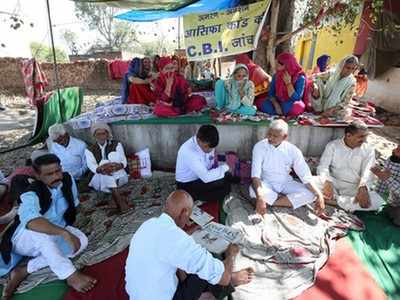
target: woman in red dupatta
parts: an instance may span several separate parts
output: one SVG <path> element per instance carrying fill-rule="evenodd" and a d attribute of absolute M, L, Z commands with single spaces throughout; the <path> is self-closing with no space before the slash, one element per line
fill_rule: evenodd
<path fill-rule="evenodd" d="M 199 111 L 205 107 L 207 103 L 204 97 L 196 95 L 191 95 L 191 90 L 189 84 L 184 77 L 177 72 L 177 69 L 170 57 L 162 57 L 160 59 L 159 66 L 160 74 L 155 84 L 156 104 L 154 110 L 155 115 L 162 117 L 171 117 L 195 111 Z"/>
<path fill-rule="evenodd" d="M 269 91 L 268 97 L 261 106 L 262 111 L 271 115 L 296 116 L 302 114 L 309 105 L 307 79 L 304 71 L 292 54 L 285 52 L 277 56 L 277 70 L 275 75 L 273 76 Z"/>

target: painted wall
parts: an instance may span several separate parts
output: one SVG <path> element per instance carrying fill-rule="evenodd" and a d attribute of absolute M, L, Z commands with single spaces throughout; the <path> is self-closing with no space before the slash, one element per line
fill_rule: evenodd
<path fill-rule="evenodd" d="M 373 80 L 369 80 L 368 85 L 368 89 L 366 93 L 365 97 L 370 99 L 379 106 L 383 108 L 388 111 L 393 112 L 400 113 L 400 68 L 392 68 L 383 74 Z"/>
<path fill-rule="evenodd" d="M 357 28 L 360 22 L 360 16 L 358 16 L 355 21 L 356 26 L 352 31 L 350 26 L 343 29 L 341 33 L 336 37 L 329 31 L 329 27 L 321 29 L 317 32 L 314 55 L 312 58 L 311 68 L 306 68 L 309 64 L 309 59 L 312 43 L 312 33 L 310 32 L 304 34 L 295 42 L 295 53 L 296 57 L 305 70 L 312 70 L 316 64 L 316 59 L 323 54 L 327 54 L 331 56 L 331 65 L 338 63 L 341 59 L 347 55 L 352 54 L 356 40 L 356 34 Z M 343 40 L 343 44 L 339 42 Z"/>

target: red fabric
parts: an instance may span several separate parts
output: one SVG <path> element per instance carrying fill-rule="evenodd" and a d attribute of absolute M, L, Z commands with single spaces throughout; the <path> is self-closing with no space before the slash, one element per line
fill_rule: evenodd
<path fill-rule="evenodd" d="M 24 60 L 22 63 L 22 69 L 21 69 L 24 81 L 26 93 L 27 96 L 31 105 L 36 106 L 42 103 L 46 100 L 45 95 L 44 89 L 48 86 L 48 82 L 45 74 L 41 71 L 39 63 L 33 58 L 28 60 Z"/>
<path fill-rule="evenodd" d="M 137 84 L 131 83 L 129 86 L 129 94 L 127 104 L 142 104 L 149 105 L 150 103 L 154 103 L 156 98 L 155 94 L 151 89 L 149 84 Z"/>
<path fill-rule="evenodd" d="M 178 108 L 171 106 L 166 105 L 164 102 L 158 101 L 155 106 L 154 109 L 154 114 L 159 117 L 172 117 L 180 115 L 180 111 Z M 188 98 L 187 99 L 185 105 L 185 109 L 187 113 L 193 112 L 195 111 L 199 111 L 207 105 L 205 98 L 199 95 L 195 95 Z"/>
<path fill-rule="evenodd" d="M 329 258 L 328 262 L 318 274 L 315 285 L 293 300 L 311 300 L 315 299 L 322 300 L 372 300 L 386 300 L 387 297 L 381 288 L 377 284 L 363 265 L 357 255 L 349 244 L 344 238 L 337 242 L 335 252 L 333 256 Z"/>
<path fill-rule="evenodd" d="M 64 300 L 109 300 L 113 299 L 124 300 L 130 300 L 125 290 L 125 264 L 128 253 L 128 249 L 123 251 L 100 263 L 84 268 L 83 272 L 97 279 L 97 285 L 89 292 L 84 294 L 76 291 L 70 288 L 64 297 Z"/>
<path fill-rule="evenodd" d="M 110 79 L 114 80 L 118 80 L 123 78 L 126 72 L 127 74 L 128 70 L 128 69 L 130 61 L 120 60 L 114 60 L 108 64 L 108 71 Z"/>
<path fill-rule="evenodd" d="M 158 64 L 158 69 L 159 67 L 160 72 L 162 72 L 163 68 L 167 65 L 171 63 L 173 63 L 173 62 L 171 57 L 161 57 Z"/>
<path fill-rule="evenodd" d="M 288 117 L 295 117 L 301 114 L 305 111 L 306 106 L 304 102 L 302 101 L 297 101 L 295 102 L 294 102 L 289 112 L 288 113 Z"/>
<path fill-rule="evenodd" d="M 155 94 L 157 101 L 154 110 L 154 114 L 160 117 L 172 117 L 177 116 L 181 113 L 181 109 L 178 107 L 174 107 L 171 105 L 173 103 L 173 99 L 178 91 L 180 92 L 183 99 L 184 106 L 184 110 L 187 112 L 199 111 L 207 105 L 207 103 L 204 97 L 197 95 L 191 96 L 191 91 L 190 86 L 186 80 L 183 76 L 175 72 L 172 76 L 174 76 L 174 81 L 171 88 L 171 97 L 169 97 L 165 94 L 166 82 L 166 73 L 161 72 L 155 84 Z M 161 58 L 160 61 L 161 62 L 164 58 Z"/>
<path fill-rule="evenodd" d="M 286 85 L 283 79 L 283 75 L 286 70 L 292 79 L 292 83 L 294 86 L 296 82 L 300 75 L 307 76 L 302 68 L 298 63 L 295 57 L 291 53 L 285 52 L 278 55 L 277 60 L 285 66 L 284 70 L 278 71 L 276 72 L 275 81 L 276 94 L 281 101 L 286 101 L 291 97 L 289 97 Z"/>
<path fill-rule="evenodd" d="M 368 88 L 368 79 L 366 75 L 356 75 L 356 86 L 355 95 L 360 98 L 364 96 Z"/>

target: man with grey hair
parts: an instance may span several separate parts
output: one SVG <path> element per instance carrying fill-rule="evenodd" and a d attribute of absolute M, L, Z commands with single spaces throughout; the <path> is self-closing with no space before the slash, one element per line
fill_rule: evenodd
<path fill-rule="evenodd" d="M 312 174 L 300 150 L 294 145 L 286 141 L 288 134 L 288 124 L 282 120 L 274 120 L 268 130 L 266 138 L 258 142 L 253 148 L 252 167 L 251 173 L 252 183 L 250 187 L 250 196 L 256 199 L 256 212 L 262 215 L 266 214 L 267 205 L 281 206 L 297 208 L 315 201 L 315 209 L 318 215 L 324 210 L 324 200 L 321 192 L 314 183 Z M 301 183 L 294 180 L 290 174 L 292 169 L 300 179 Z"/>
<path fill-rule="evenodd" d="M 336 205 L 348 211 L 363 210 L 376 210 L 383 204 L 383 199 L 376 192 L 371 190 L 373 178 L 371 169 L 375 164 L 375 153 L 374 149 L 366 144 L 366 140 L 368 135 L 368 128 L 365 123 L 358 121 L 353 121 L 350 125 L 345 128 L 345 137 L 330 142 L 326 147 L 321 157 L 320 163 L 317 169 L 317 173 L 319 176 L 315 179 L 317 184 L 322 188 L 325 200 L 329 204 Z"/>
<path fill-rule="evenodd" d="M 55 154 L 61 161 L 63 171 L 70 173 L 76 180 L 81 179 L 86 172 L 87 171 L 86 156 L 85 157 L 86 144 L 82 141 L 76 138 L 70 136 L 65 129 L 63 124 L 54 124 L 48 129 L 49 139 L 48 147 L 50 153 Z"/>

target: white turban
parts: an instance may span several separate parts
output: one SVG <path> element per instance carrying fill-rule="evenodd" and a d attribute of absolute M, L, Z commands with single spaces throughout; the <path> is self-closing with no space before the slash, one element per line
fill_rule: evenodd
<path fill-rule="evenodd" d="M 112 138 L 112 133 L 111 129 L 108 124 L 101 122 L 97 122 L 92 125 L 90 130 L 92 135 L 94 135 L 97 130 L 100 129 L 106 130 L 109 134 L 109 137 Z"/>
<path fill-rule="evenodd" d="M 50 154 L 49 153 L 48 151 L 43 149 L 44 150 L 39 149 L 38 150 L 34 150 L 31 154 L 31 159 L 32 163 L 38 158 L 44 155 Z"/>
<path fill-rule="evenodd" d="M 51 141 L 55 141 L 57 139 L 61 136 L 67 133 L 66 132 L 66 131 L 63 124 L 53 124 L 48 130 L 48 134 Z"/>

